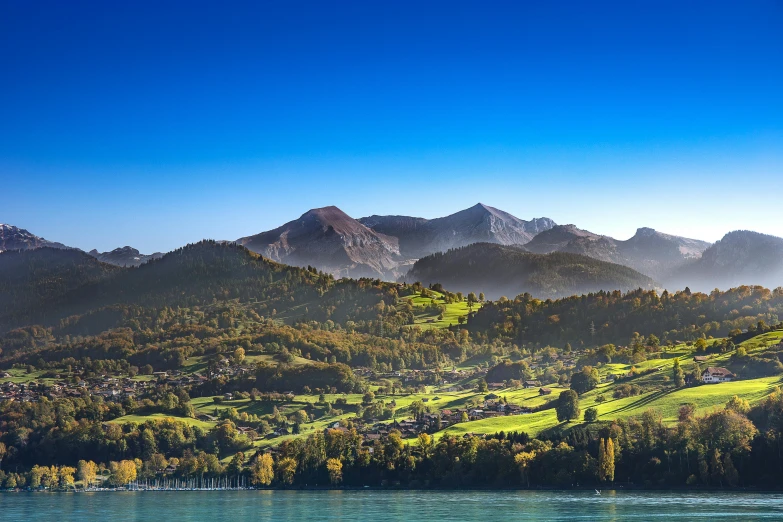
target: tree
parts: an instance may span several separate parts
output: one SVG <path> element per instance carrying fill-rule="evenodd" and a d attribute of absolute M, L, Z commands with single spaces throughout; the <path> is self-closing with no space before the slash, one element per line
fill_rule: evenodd
<path fill-rule="evenodd" d="M 233 354 L 233 359 L 236 364 L 241 364 L 245 359 L 245 352 L 244 348 L 240 347 L 236 348 Z"/>
<path fill-rule="evenodd" d="M 536 455 L 536 451 L 526 452 L 523 451 L 515 455 L 515 461 L 525 482 L 527 487 L 531 486 L 530 485 L 529 476 L 529 470 L 531 465 L 535 459 Z"/>
<path fill-rule="evenodd" d="M 731 455 L 728 451 L 724 456 L 723 463 L 724 476 L 729 486 L 734 487 L 738 485 L 739 479 L 739 474 L 732 461 Z"/>
<path fill-rule="evenodd" d="M 304 410 L 299 410 L 294 414 L 295 418 L 295 423 L 302 424 L 306 423 L 309 419 L 308 418 L 307 412 Z"/>
<path fill-rule="evenodd" d="M 612 482 L 614 481 L 615 473 L 615 452 L 613 440 L 610 438 L 606 439 L 604 454 L 604 474 L 605 480 Z"/>
<path fill-rule="evenodd" d="M 92 486 L 97 477 L 98 467 L 93 461 L 80 460 L 77 465 L 77 476 L 82 482 L 82 487 L 86 489 Z"/>
<path fill-rule="evenodd" d="M 482 304 L 485 300 L 485 294 L 482 292 L 480 292 L 478 297 L 480 302 L 482 302 Z"/>
<path fill-rule="evenodd" d="M 342 480 L 342 469 L 343 463 L 337 458 L 329 458 L 326 463 L 326 466 L 329 474 L 330 482 L 333 484 L 339 484 Z"/>
<path fill-rule="evenodd" d="M 598 465 L 598 478 L 600 482 L 605 482 L 606 478 L 605 465 L 606 456 L 605 455 L 605 439 L 600 437 L 599 442 Z"/>
<path fill-rule="evenodd" d="M 135 462 L 131 460 L 124 460 L 117 463 L 112 463 L 112 480 L 115 485 L 126 485 L 135 480 L 137 476 L 137 471 Z"/>
<path fill-rule="evenodd" d="M 577 419 L 581 412 L 579 406 L 578 394 L 573 390 L 567 390 L 560 393 L 556 406 L 556 411 L 558 422 L 567 422 L 573 419 Z"/>
<path fill-rule="evenodd" d="M 598 370 L 591 366 L 585 366 L 581 371 L 572 375 L 570 387 L 579 394 L 582 394 L 595 388 L 600 381 Z"/>
<path fill-rule="evenodd" d="M 4 443 L 0 442 L 0 469 L 2 469 L 2 461 L 5 456 L 7 451 L 6 446 Z"/>
<path fill-rule="evenodd" d="M 727 409 L 743 415 L 747 414 L 750 410 L 750 406 L 748 401 L 739 397 L 735 394 L 727 403 L 725 407 Z"/>
<path fill-rule="evenodd" d="M 77 469 L 69 466 L 63 466 L 59 468 L 59 473 L 60 487 L 66 489 L 74 487 L 74 475 L 77 471 Z"/>
<path fill-rule="evenodd" d="M 430 457 L 433 449 L 434 444 L 432 438 L 429 434 L 425 433 L 420 433 L 418 436 L 419 446 L 422 452 L 422 456 L 426 459 Z"/>
<path fill-rule="evenodd" d="M 590 407 L 585 410 L 584 414 L 584 418 L 585 422 L 591 423 L 596 421 L 598 417 L 598 410 L 594 407 Z"/>
<path fill-rule="evenodd" d="M 467 301 L 468 307 L 471 310 L 478 300 L 476 295 L 474 292 L 470 292 L 467 297 Z"/>
<path fill-rule="evenodd" d="M 243 466 L 245 461 L 245 454 L 239 450 L 232 458 L 229 464 L 228 469 L 231 473 L 237 473 L 241 472 Z"/>
<path fill-rule="evenodd" d="M 479 393 L 487 393 L 488 391 L 488 386 L 486 380 L 482 378 L 483 379 L 479 379 L 478 384 L 478 388 L 477 388 Z"/>
<path fill-rule="evenodd" d="M 286 485 L 291 485 L 293 482 L 296 474 L 297 466 L 297 462 L 294 458 L 286 457 L 279 460 L 277 466 L 277 471 L 281 482 Z"/>
<path fill-rule="evenodd" d="M 251 482 L 255 485 L 266 486 L 270 485 L 274 477 L 274 464 L 272 456 L 268 452 L 257 457 L 252 466 L 251 467 Z"/>
<path fill-rule="evenodd" d="M 684 386 L 685 383 L 684 374 L 679 362 L 679 358 L 675 358 L 673 364 L 673 377 L 674 385 L 678 388 Z"/>

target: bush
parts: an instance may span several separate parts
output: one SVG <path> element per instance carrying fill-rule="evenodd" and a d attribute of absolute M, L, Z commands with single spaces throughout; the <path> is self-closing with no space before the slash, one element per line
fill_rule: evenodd
<path fill-rule="evenodd" d="M 619 384 L 615 389 L 613 393 L 613 397 L 617 399 L 634 396 L 641 394 L 642 390 L 640 386 L 633 384 Z"/>

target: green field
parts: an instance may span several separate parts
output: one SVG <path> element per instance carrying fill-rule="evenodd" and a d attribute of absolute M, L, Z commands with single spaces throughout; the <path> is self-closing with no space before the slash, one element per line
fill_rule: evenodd
<path fill-rule="evenodd" d="M 611 393 L 605 393 L 609 400 L 601 404 L 595 402 L 595 398 L 599 393 L 608 391 L 606 386 L 597 388 L 579 398 L 582 411 L 589 407 L 595 407 L 599 410 L 599 421 L 610 421 L 614 419 L 638 416 L 648 409 L 658 410 L 663 416 L 664 424 L 675 424 L 680 406 L 689 403 L 696 405 L 696 414 L 702 414 L 723 406 L 736 394 L 753 404 L 757 403 L 782 384 L 780 376 L 766 378 L 701 386 L 668 391 L 650 392 L 639 396 L 616 399 L 611 399 Z M 467 433 L 487 434 L 502 431 L 524 431 L 531 435 L 535 435 L 542 431 L 559 425 L 554 408 L 537 413 L 493 418 L 457 424 L 444 430 L 443 434 L 460 435 Z M 575 421 L 565 425 L 571 426 L 579 423 Z M 553 389 L 553 397 L 559 392 Z"/>
<path fill-rule="evenodd" d="M 446 304 L 441 293 L 432 291 L 434 298 L 424 297 L 418 294 L 414 296 L 408 296 L 400 299 L 410 299 L 414 307 L 427 305 L 434 299 L 437 304 L 445 305 L 446 309 L 443 315 L 443 319 L 438 319 L 438 314 L 432 313 L 421 313 L 417 312 L 415 315 L 415 325 L 419 326 L 424 329 L 433 328 L 445 328 L 459 324 L 459 317 L 466 317 L 469 312 L 467 301 L 463 300 L 462 302 Z M 481 307 L 481 303 L 477 303 L 473 308 L 473 312 L 477 310 Z"/>
<path fill-rule="evenodd" d="M 640 372 L 657 368 L 661 370 L 628 381 L 651 391 L 638 396 L 614 399 L 612 394 L 616 384 L 606 382 L 579 397 L 582 412 L 589 407 L 596 407 L 601 421 L 638 416 L 648 409 L 658 410 L 667 424 L 675 424 L 680 406 L 693 403 L 697 414 L 702 415 L 716 408 L 721 408 L 735 395 L 747 400 L 752 405 L 758 403 L 778 387 L 783 385 L 783 376 L 777 376 L 743 380 L 725 383 L 673 389 L 670 380 L 674 359 L 679 358 L 683 370 L 687 372 L 693 369 L 693 348 L 682 344 L 660 353 L 658 357 L 634 365 L 613 363 L 600 365 L 597 370 L 602 378 L 610 374 L 626 374 L 633 368 Z M 558 425 L 555 410 L 551 409 L 531 414 L 494 418 L 458 424 L 447 429 L 442 433 L 460 435 L 469 432 L 483 434 L 501 431 L 525 431 L 532 435 Z M 776 331 L 753 338 L 740 344 L 750 353 L 759 352 L 783 339 L 783 332 Z M 548 399 L 532 396 L 534 390 L 508 391 L 495 392 L 512 402 L 525 405 L 539 404 Z M 713 366 L 724 366 L 728 361 L 732 353 L 710 355 L 708 365 Z M 602 403 L 595 402 L 600 394 L 607 400 Z M 556 397 L 560 390 L 553 389 L 552 398 Z M 576 420 L 568 425 L 578 424 Z"/>
<path fill-rule="evenodd" d="M 196 419 L 189 418 L 160 413 L 153 413 L 155 414 L 143 415 L 126 415 L 108 422 L 122 424 L 134 422 L 133 423 L 141 424 L 149 420 L 153 420 L 157 421 L 169 418 L 192 426 L 196 426 L 206 430 L 208 430 L 214 427 L 214 423 L 207 422 Z"/>

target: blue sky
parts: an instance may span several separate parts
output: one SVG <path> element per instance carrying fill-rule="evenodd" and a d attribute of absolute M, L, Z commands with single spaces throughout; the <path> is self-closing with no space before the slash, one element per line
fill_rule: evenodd
<path fill-rule="evenodd" d="M 204 238 L 232 239 L 278 226 L 313 207 L 335 204 L 355 217 L 376 213 L 437 217 L 482 201 L 525 219 L 542 216 L 624 239 L 641 226 L 714 241 L 731 229 L 750 229 L 783 236 L 783 208 L 779 198 L 783 161 L 783 4 L 778 1 L 719 2 L 356 2 L 46 2 L 7 0 L 0 8 L 0 221 L 73 246 L 106 250 L 128 244 L 147 252 L 164 251 Z"/>

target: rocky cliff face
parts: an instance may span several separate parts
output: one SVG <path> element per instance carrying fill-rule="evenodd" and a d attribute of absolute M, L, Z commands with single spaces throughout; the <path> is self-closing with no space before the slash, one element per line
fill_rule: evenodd
<path fill-rule="evenodd" d="M 399 238 L 400 254 L 409 259 L 416 259 L 437 252 L 441 252 L 479 242 L 485 242 L 506 245 L 522 245 L 528 243 L 536 234 L 554 227 L 555 223 L 550 218 L 538 218 L 527 222 L 501 210 L 482 204 L 478 204 L 470 208 L 442 218 L 428 219 L 400 216 L 372 216 L 359 220 L 376 231 Z"/>
<path fill-rule="evenodd" d="M 331 206 L 308 211 L 299 218 L 273 230 L 238 239 L 238 243 L 253 251 L 273 260 L 298 266 L 313 266 L 337 276 L 364 277 L 396 277 L 395 270 L 402 260 L 397 239 L 372 230 L 346 214 L 336 207 Z"/>
<path fill-rule="evenodd" d="M 26 230 L 10 225 L 4 224 L 0 224 L 0 252 L 11 250 L 26 250 L 44 247 L 59 248 L 68 248 L 64 244 L 48 241 L 41 237 L 35 235 Z"/>

